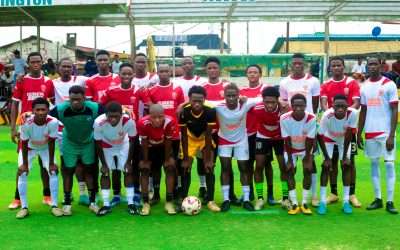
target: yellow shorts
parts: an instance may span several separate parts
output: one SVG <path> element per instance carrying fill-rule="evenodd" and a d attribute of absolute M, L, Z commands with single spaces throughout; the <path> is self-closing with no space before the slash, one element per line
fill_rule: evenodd
<path fill-rule="evenodd" d="M 205 145 L 205 136 L 203 135 L 199 137 L 198 138 L 192 135 L 188 132 L 188 157 L 195 158 L 193 157 L 197 156 L 197 153 L 202 151 L 204 149 Z M 180 146 L 180 151 L 179 158 L 182 159 L 183 159 L 183 155 L 182 144 Z M 215 145 L 213 141 L 212 142 L 212 146 L 215 147 Z"/>

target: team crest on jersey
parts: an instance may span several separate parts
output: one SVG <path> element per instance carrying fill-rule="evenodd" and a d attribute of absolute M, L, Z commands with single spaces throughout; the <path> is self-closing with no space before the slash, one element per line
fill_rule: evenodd
<path fill-rule="evenodd" d="M 46 91 L 46 85 L 43 85 L 42 83 L 41 87 L 41 91 L 44 92 Z"/>

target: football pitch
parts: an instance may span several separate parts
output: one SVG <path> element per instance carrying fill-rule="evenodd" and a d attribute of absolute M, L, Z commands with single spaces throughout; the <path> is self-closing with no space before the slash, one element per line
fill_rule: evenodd
<path fill-rule="evenodd" d="M 73 202 L 73 216 L 57 218 L 51 215 L 48 207 L 42 204 L 42 187 L 39 174 L 39 166 L 35 164 L 28 178 L 28 193 L 31 215 L 22 221 L 15 218 L 16 211 L 6 209 L 14 194 L 17 156 L 15 146 L 10 141 L 8 127 L 0 126 L 0 249 L 7 249 L 399 249 L 400 215 L 390 215 L 383 209 L 368 212 L 365 208 L 373 199 L 369 162 L 360 151 L 357 160 L 357 182 L 356 193 L 363 205 L 361 209 L 354 208 L 352 216 L 341 213 L 341 202 L 328 206 L 328 215 L 319 216 L 313 208 L 313 216 L 298 215 L 290 216 L 278 206 L 266 206 L 264 210 L 255 212 L 248 212 L 241 208 L 233 207 L 229 212 L 214 214 L 203 208 L 200 214 L 192 217 L 183 215 L 169 216 L 163 211 L 164 195 L 161 203 L 153 207 L 149 217 L 132 216 L 127 213 L 125 203 L 114 209 L 110 215 L 103 217 L 97 217 L 86 208 Z M 274 164 L 274 186 L 275 198 L 281 197 L 278 167 Z M 197 196 L 198 180 L 196 171 L 192 171 L 192 184 L 190 193 Z M 381 161 L 381 174 L 383 198 L 385 201 L 386 189 L 384 178 L 386 173 Z M 396 185 L 395 206 L 400 209 L 400 189 L 397 181 Z M 241 194 L 238 172 L 236 168 L 235 188 L 237 196 Z M 221 203 L 220 183 L 217 179 L 216 192 L 217 204 Z M 297 183 L 299 198 L 301 198 L 301 170 L 297 174 Z M 397 136 L 397 159 L 399 159 L 400 140 Z M 74 188 L 74 197 L 78 199 L 77 184 Z M 59 200 L 62 200 L 62 188 L 60 180 Z M 338 183 L 340 193 L 343 187 L 339 178 Z M 216 171 L 219 177 L 220 168 L 218 164 Z M 318 156 L 317 166 L 322 161 Z M 396 162 L 398 176 L 399 161 Z M 163 195 L 166 185 L 162 185 Z"/>

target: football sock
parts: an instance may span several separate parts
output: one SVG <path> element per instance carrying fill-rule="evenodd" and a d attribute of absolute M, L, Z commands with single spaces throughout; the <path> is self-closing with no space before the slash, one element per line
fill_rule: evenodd
<path fill-rule="evenodd" d="M 256 182 L 255 185 L 257 194 L 257 198 L 259 199 L 263 199 L 263 184 L 264 186 L 263 182 Z"/>
<path fill-rule="evenodd" d="M 64 192 L 64 205 L 71 205 L 71 192 Z"/>
<path fill-rule="evenodd" d="M 142 196 L 144 204 L 145 203 L 149 203 L 149 197 L 148 193 L 143 193 Z"/>
<path fill-rule="evenodd" d="M 287 199 L 288 197 L 288 182 L 286 181 L 281 181 L 282 193 L 283 199 Z"/>
<path fill-rule="evenodd" d="M 173 197 L 173 193 L 167 193 L 166 196 L 166 200 L 167 202 L 171 202 L 172 201 L 174 196 Z"/>
<path fill-rule="evenodd" d="M 208 201 L 212 201 L 214 200 L 215 184 L 215 177 L 214 173 L 207 173 L 206 175 L 207 193 L 207 197 Z"/>
<path fill-rule="evenodd" d="M 268 198 L 272 198 L 273 196 L 273 185 L 268 185 L 267 188 L 267 196 Z"/>
<path fill-rule="evenodd" d="M 322 203 L 326 204 L 327 200 L 326 202 L 326 191 L 327 187 L 325 186 L 321 186 L 320 189 L 320 195 L 321 203 Z"/>
<path fill-rule="evenodd" d="M 318 183 L 317 178 L 318 180 L 317 175 L 316 173 L 312 173 L 311 178 L 311 193 L 313 198 L 317 197 L 317 181 Z"/>
<path fill-rule="evenodd" d="M 153 188 L 153 178 L 151 177 L 149 177 L 149 189 L 147 190 L 151 191 L 149 192 L 154 191 Z"/>
<path fill-rule="evenodd" d="M 228 185 L 222 185 L 223 198 L 225 202 L 227 199 L 229 202 L 229 194 L 230 186 Z"/>
<path fill-rule="evenodd" d="M 394 192 L 395 188 L 395 182 L 396 176 L 395 172 L 394 163 L 392 162 L 385 162 L 386 170 L 386 175 L 387 193 L 387 201 L 393 201 Z"/>
<path fill-rule="evenodd" d="M 135 205 L 140 205 L 141 193 L 140 188 L 140 184 L 134 184 L 134 190 L 133 201 Z"/>
<path fill-rule="evenodd" d="M 344 186 L 343 189 L 343 193 L 344 191 L 343 196 L 343 203 L 349 202 L 349 196 L 350 190 L 350 186 Z"/>
<path fill-rule="evenodd" d="M 82 196 L 82 195 L 86 195 L 86 183 L 84 182 L 78 182 L 79 191 L 79 195 Z"/>
<path fill-rule="evenodd" d="M 250 186 L 246 185 L 244 185 L 242 186 L 243 196 L 243 201 L 249 201 L 250 190 Z"/>
<path fill-rule="evenodd" d="M 109 207 L 110 205 L 110 189 L 103 189 L 101 190 L 103 201 L 103 205 Z"/>
<path fill-rule="evenodd" d="M 337 195 L 338 195 L 337 190 L 337 184 L 330 184 L 331 193 Z"/>
<path fill-rule="evenodd" d="M 177 176 L 177 187 L 182 187 L 182 176 Z"/>
<path fill-rule="evenodd" d="M 51 197 L 52 206 L 58 206 L 58 176 L 55 174 L 51 174 L 49 177 L 49 181 Z"/>
<path fill-rule="evenodd" d="M 381 194 L 380 179 L 379 160 L 380 159 L 371 159 L 371 174 L 374 190 L 375 198 L 381 199 Z"/>
<path fill-rule="evenodd" d="M 43 188 L 43 196 L 50 196 L 51 195 L 50 188 Z"/>
<path fill-rule="evenodd" d="M 159 184 L 157 184 L 153 186 L 154 192 L 154 197 L 159 198 L 160 196 L 160 188 Z"/>
<path fill-rule="evenodd" d="M 351 183 L 353 184 L 350 184 L 350 193 L 348 194 L 353 195 L 355 194 L 355 183 Z"/>
<path fill-rule="evenodd" d="M 22 173 L 18 178 L 18 186 L 19 194 L 21 202 L 21 206 L 22 208 L 26 208 L 28 207 L 27 194 L 27 177 L 26 173 Z"/>
<path fill-rule="evenodd" d="M 199 176 L 200 183 L 200 187 L 206 187 L 206 176 L 202 175 Z"/>
<path fill-rule="evenodd" d="M 297 189 L 292 189 L 294 190 L 289 190 L 289 194 L 290 200 L 291 201 L 293 205 L 298 205 L 296 190 Z"/>
<path fill-rule="evenodd" d="M 95 193 L 94 189 L 90 189 L 88 190 L 89 192 L 89 199 L 90 203 L 95 203 L 96 197 L 96 191 Z"/>
<path fill-rule="evenodd" d="M 134 194 L 135 196 L 134 191 L 134 187 L 126 187 L 126 196 L 128 205 L 130 205 L 134 203 L 133 200 Z"/>
<path fill-rule="evenodd" d="M 303 197 L 302 204 L 307 204 L 308 202 L 310 191 L 311 190 L 303 189 Z"/>
<path fill-rule="evenodd" d="M 18 187 L 16 187 L 15 192 L 15 194 L 14 199 L 19 200 L 20 200 L 19 192 Z"/>

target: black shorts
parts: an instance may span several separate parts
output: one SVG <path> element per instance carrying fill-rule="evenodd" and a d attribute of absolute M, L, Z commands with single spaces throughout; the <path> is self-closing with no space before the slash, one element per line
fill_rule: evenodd
<path fill-rule="evenodd" d="M 256 134 L 253 135 L 249 136 L 248 137 L 248 142 L 249 148 L 248 146 L 249 152 L 249 159 L 250 163 L 252 160 L 253 162 L 255 161 L 256 147 Z"/>
<path fill-rule="evenodd" d="M 260 138 L 256 138 L 256 155 L 259 154 L 267 155 L 268 158 L 269 156 L 272 161 L 273 155 L 273 150 L 275 153 L 275 155 L 283 155 L 284 153 L 284 141 L 282 140 L 275 140 Z"/>

